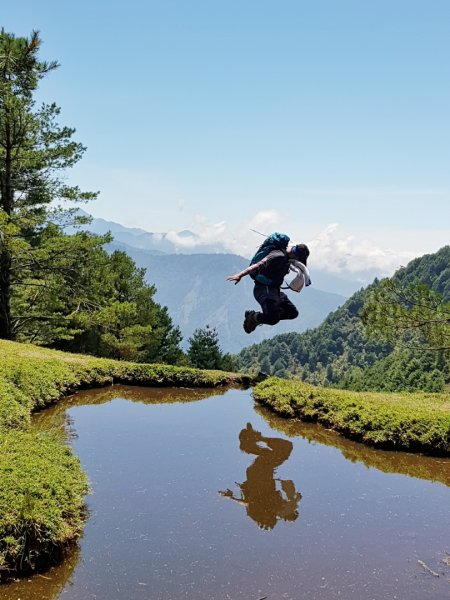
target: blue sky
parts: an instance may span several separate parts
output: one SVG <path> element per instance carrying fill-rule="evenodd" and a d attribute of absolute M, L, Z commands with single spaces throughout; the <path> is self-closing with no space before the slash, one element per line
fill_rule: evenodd
<path fill-rule="evenodd" d="M 387 270 L 450 242 L 450 71 L 450 3 L 446 1 L 386 0 L 351 1 L 321 0 L 195 0 L 66 2 L 45 0 L 1 3 L 4 28 L 20 36 L 38 28 L 43 39 L 42 58 L 57 59 L 62 66 L 42 83 L 40 97 L 62 106 L 61 122 L 77 128 L 77 138 L 88 147 L 85 157 L 68 178 L 86 189 L 101 190 L 101 196 L 87 210 L 97 216 L 153 231 L 194 229 L 204 242 L 219 238 L 229 249 L 249 253 L 254 241 L 249 227 L 258 227 L 267 233 L 277 228 L 311 244 L 321 267 L 341 256 L 354 271 L 365 264 Z"/>

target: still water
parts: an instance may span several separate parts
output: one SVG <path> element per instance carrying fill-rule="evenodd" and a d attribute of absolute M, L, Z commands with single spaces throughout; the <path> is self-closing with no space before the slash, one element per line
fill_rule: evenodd
<path fill-rule="evenodd" d="M 29 580 L 0 587 L 0 600 L 183 600 L 290 600 L 329 600 L 337 598 L 348 600 L 437 600 L 450 599 L 450 460 L 374 450 L 348 441 L 322 427 L 282 420 L 254 404 L 250 391 L 230 390 L 226 392 L 115 387 L 83 392 L 36 416 L 35 427 L 46 429 L 56 428 L 66 433 L 90 478 L 93 493 L 87 498 L 90 515 L 81 541 L 63 564 Z"/>

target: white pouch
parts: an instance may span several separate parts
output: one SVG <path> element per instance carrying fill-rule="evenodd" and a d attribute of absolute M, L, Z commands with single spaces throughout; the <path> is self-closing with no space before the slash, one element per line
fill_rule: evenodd
<path fill-rule="evenodd" d="M 292 291 L 299 292 L 302 290 L 305 285 L 305 278 L 302 272 L 298 272 L 297 274 L 288 284 L 289 287 Z"/>
<path fill-rule="evenodd" d="M 292 291 L 299 292 L 306 286 L 310 285 L 311 283 L 308 270 L 304 264 L 300 262 L 295 260 L 291 260 L 289 266 L 291 271 L 297 274 L 291 282 L 287 283 L 288 286 Z"/>

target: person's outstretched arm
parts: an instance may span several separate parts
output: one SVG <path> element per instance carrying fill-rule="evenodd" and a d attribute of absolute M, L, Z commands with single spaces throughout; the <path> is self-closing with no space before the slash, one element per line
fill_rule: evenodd
<path fill-rule="evenodd" d="M 270 261 L 277 258 L 270 253 L 260 261 L 248 267 L 242 271 L 234 275 L 228 276 L 226 279 L 229 281 L 234 281 L 236 285 L 243 277 L 256 271 L 257 271 L 263 267 L 267 266 Z"/>

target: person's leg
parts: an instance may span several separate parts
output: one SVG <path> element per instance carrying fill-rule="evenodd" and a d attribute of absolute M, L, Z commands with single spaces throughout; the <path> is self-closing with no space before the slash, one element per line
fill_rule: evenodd
<path fill-rule="evenodd" d="M 293 319 L 297 318 L 299 314 L 298 310 L 295 305 L 291 302 L 285 293 L 280 292 L 280 299 L 279 303 L 280 315 L 280 320 L 284 320 Z"/>
<path fill-rule="evenodd" d="M 280 290 L 277 288 L 266 286 L 255 285 L 254 294 L 255 298 L 261 306 L 262 312 L 255 313 L 255 318 L 258 324 L 263 324 L 274 325 L 279 322 L 281 317 L 280 298 Z"/>
<path fill-rule="evenodd" d="M 243 326 L 246 333 L 250 333 L 255 330 L 257 326 L 262 324 L 275 325 L 282 319 L 292 319 L 298 316 L 298 312 L 294 305 L 290 302 L 285 294 L 281 292 L 279 288 L 272 287 L 259 284 L 255 284 L 254 293 L 254 297 L 261 306 L 263 312 L 250 311 L 246 311 Z"/>
<path fill-rule="evenodd" d="M 246 310 L 243 325 L 244 331 L 248 334 L 252 333 L 260 323 L 257 317 L 262 314 L 254 310 Z M 254 296 L 257 301 L 260 302 L 258 298 L 263 296 L 266 288 L 266 286 L 262 286 L 256 283 L 255 282 L 254 292 Z"/>
<path fill-rule="evenodd" d="M 262 312 L 257 313 L 256 316 L 257 321 L 261 324 L 275 325 L 280 321 L 281 317 L 281 312 L 279 302 L 269 299 L 264 301 L 262 305 Z"/>

